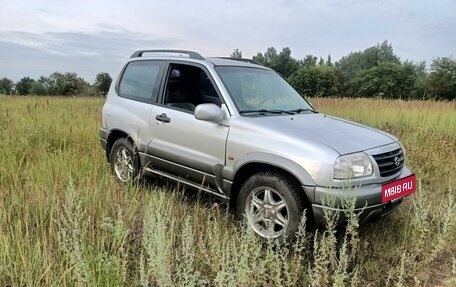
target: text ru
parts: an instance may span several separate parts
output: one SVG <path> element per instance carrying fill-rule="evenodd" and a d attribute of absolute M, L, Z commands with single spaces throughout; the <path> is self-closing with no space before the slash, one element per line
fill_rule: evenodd
<path fill-rule="evenodd" d="M 401 193 L 403 191 L 411 190 L 413 187 L 413 182 L 406 182 L 401 185 L 394 186 L 389 188 L 385 190 L 385 197 L 388 197 L 397 194 Z"/>

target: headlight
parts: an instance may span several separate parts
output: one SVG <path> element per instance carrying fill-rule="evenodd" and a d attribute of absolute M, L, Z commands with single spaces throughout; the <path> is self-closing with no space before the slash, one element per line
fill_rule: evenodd
<path fill-rule="evenodd" d="M 346 179 L 362 177 L 372 175 L 373 171 L 372 163 L 370 159 L 367 154 L 360 152 L 339 157 L 336 161 L 334 169 L 334 179 Z"/>

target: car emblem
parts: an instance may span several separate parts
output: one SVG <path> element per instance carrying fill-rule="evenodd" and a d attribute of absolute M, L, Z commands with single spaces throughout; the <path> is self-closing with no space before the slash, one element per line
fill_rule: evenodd
<path fill-rule="evenodd" d="M 398 158 L 397 155 L 394 159 L 394 162 L 396 166 L 399 166 L 400 164 L 399 156 Z"/>

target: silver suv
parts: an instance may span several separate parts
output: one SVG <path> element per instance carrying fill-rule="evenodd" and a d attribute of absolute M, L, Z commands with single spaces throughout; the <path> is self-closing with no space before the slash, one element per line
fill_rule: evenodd
<path fill-rule="evenodd" d="M 270 69 L 246 59 L 206 58 L 195 52 L 176 50 L 140 50 L 131 56 L 112 85 L 103 108 L 100 140 L 114 175 L 120 182 L 131 182 L 143 175 L 158 175 L 204 191 L 229 201 L 239 215 L 246 216 L 250 227 L 262 238 L 283 238 L 291 236 L 296 232 L 303 213 L 307 212 L 307 218 L 318 224 L 324 223 L 324 208 L 344 211 L 339 199 L 347 195 L 356 195 L 356 211 L 361 211 L 361 221 L 387 215 L 399 205 L 405 197 L 415 191 L 416 179 L 404 162 L 404 153 L 401 143 L 393 135 L 362 125 L 319 113 L 279 75 Z M 337 198 L 335 206 L 325 206 L 325 197 Z"/>

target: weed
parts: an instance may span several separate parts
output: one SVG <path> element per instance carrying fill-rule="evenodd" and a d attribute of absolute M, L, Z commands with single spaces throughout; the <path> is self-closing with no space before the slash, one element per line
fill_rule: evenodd
<path fill-rule="evenodd" d="M 167 191 L 151 185 L 126 186 L 115 183 L 99 144 L 98 134 L 102 99 L 88 98 L 0 97 L 0 186 L 0 286 L 313 286 L 365 286 L 456 285 L 456 226 L 456 206 L 454 194 L 456 171 L 452 163 L 456 161 L 456 102 L 407 101 L 363 99 L 311 99 L 319 111 L 358 121 L 388 131 L 401 138 L 406 150 L 407 163 L 416 173 L 420 181 L 418 192 L 407 198 L 398 211 L 387 218 L 358 227 L 357 213 L 349 212 L 344 215 L 348 226 L 342 230 L 334 228 L 338 215 L 327 213 L 327 229 L 318 229 L 312 234 L 306 233 L 306 221 L 304 217 L 295 240 L 290 245 L 278 246 L 273 242 L 263 245 L 245 225 L 236 223 L 223 205 L 213 207 L 199 201 L 189 200 L 179 190 Z M 354 209 L 347 200 L 346 209 Z"/>

